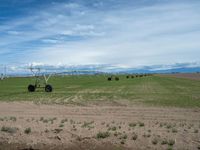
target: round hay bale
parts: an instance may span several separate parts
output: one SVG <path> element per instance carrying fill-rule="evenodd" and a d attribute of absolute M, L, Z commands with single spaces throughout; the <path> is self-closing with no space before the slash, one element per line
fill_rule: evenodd
<path fill-rule="evenodd" d="M 112 80 L 112 77 L 108 77 L 107 80 L 110 81 Z"/>
<path fill-rule="evenodd" d="M 115 77 L 115 80 L 118 81 L 119 81 L 119 77 Z"/>
<path fill-rule="evenodd" d="M 127 75 L 126 77 L 128 80 L 129 76 L 129 75 Z"/>

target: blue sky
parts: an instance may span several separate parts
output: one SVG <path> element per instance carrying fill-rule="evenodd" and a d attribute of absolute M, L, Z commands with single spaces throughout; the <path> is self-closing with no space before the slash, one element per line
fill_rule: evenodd
<path fill-rule="evenodd" d="M 124 67 L 133 67 L 153 65 L 167 65 L 179 63 L 185 64 L 190 63 L 199 65 L 200 59 L 200 0 L 0 0 L 0 64 L 4 65 L 15 64 L 38 64 L 59 65 L 63 64 L 72 65 L 105 64 L 109 64 Z"/>

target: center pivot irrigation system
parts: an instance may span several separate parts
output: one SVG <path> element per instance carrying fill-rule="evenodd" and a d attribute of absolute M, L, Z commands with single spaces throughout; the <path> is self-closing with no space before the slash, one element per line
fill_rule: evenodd
<path fill-rule="evenodd" d="M 45 88 L 43 89 L 47 92 L 51 92 L 53 91 L 53 87 L 49 84 L 48 85 L 48 81 L 52 75 L 53 74 L 47 74 L 43 73 L 43 75 L 40 71 L 42 70 L 39 68 L 33 68 L 32 66 L 29 68 L 33 75 L 35 79 L 35 83 L 33 84 L 29 84 L 28 86 L 28 90 L 29 92 L 33 92 L 38 88 Z"/>
<path fill-rule="evenodd" d="M 52 92 L 53 90 L 53 89 L 52 85 L 48 84 L 48 80 L 54 75 L 75 75 L 77 76 L 87 74 L 97 74 L 101 73 L 99 71 L 80 69 L 79 70 L 71 68 L 70 70 L 67 70 L 63 72 L 63 71 L 61 72 L 55 69 L 56 70 L 52 69 L 48 69 L 50 70 L 47 72 L 41 72 L 41 68 L 37 67 L 33 67 L 33 65 L 31 65 L 30 68 L 28 68 L 31 72 L 34 78 L 34 84 L 29 84 L 28 87 L 28 91 L 31 92 L 35 92 L 37 88 L 42 88 L 47 92 Z"/>

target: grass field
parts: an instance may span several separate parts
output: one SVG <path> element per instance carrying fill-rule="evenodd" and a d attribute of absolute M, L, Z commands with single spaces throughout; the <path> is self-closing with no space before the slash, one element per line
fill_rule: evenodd
<path fill-rule="evenodd" d="M 31 78 L 9 78 L 0 82 L 0 101 L 31 101 L 45 103 L 71 103 L 84 104 L 84 102 L 109 101 L 115 101 L 116 102 L 125 100 L 130 102 L 146 104 L 150 105 L 184 107 L 200 107 L 200 81 L 191 80 L 187 79 L 183 79 L 168 77 L 152 76 L 144 77 L 140 78 L 128 79 L 124 76 L 120 76 L 120 81 L 107 81 L 107 77 L 98 75 L 100 76 L 74 76 L 56 77 L 52 77 L 49 82 L 54 87 L 54 91 L 51 93 L 46 93 L 43 89 L 39 89 L 33 93 L 28 93 L 27 88 L 28 84 L 33 83 L 35 79 Z"/>

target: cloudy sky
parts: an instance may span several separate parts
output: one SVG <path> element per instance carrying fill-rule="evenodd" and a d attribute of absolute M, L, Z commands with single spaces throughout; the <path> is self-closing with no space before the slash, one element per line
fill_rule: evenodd
<path fill-rule="evenodd" d="M 99 64 L 108 64 L 132 67 L 154 65 L 167 65 L 179 63 L 200 63 L 200 0 L 0 0 L 0 64 L 11 64 L 34 63 L 54 65 L 61 64 L 76 65 Z"/>

